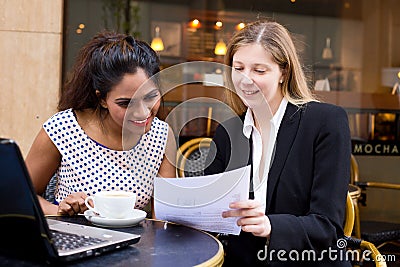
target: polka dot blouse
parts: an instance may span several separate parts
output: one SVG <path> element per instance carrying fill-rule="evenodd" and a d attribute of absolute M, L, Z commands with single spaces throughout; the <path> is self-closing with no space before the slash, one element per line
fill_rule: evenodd
<path fill-rule="evenodd" d="M 71 109 L 69 109 L 55 114 L 42 125 L 44 129 L 59 151 L 62 157 L 60 166 L 57 171 L 58 180 L 55 195 L 56 201 L 60 202 L 71 193 L 83 191 L 88 195 L 92 195 L 103 190 L 123 190 L 135 192 L 137 196 L 135 208 L 143 208 L 148 204 L 151 198 L 153 190 L 153 181 L 158 172 L 165 150 L 168 132 L 168 124 L 156 118 L 153 120 L 150 131 L 143 135 L 136 146 L 130 150 L 124 151 L 111 150 L 94 141 L 89 137 L 85 133 L 78 123 Z"/>

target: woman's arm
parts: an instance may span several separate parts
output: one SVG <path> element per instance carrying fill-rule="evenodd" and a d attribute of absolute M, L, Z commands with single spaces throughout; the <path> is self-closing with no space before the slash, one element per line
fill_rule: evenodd
<path fill-rule="evenodd" d="M 346 197 L 350 174 L 350 155 L 351 151 L 350 134 L 346 112 L 340 108 L 329 105 L 320 106 L 311 104 L 303 114 L 300 139 L 295 141 L 297 149 L 293 153 L 285 166 L 280 181 L 290 180 L 292 175 L 300 174 L 291 180 L 290 188 L 280 189 L 274 197 L 275 203 L 287 201 L 282 196 L 282 192 L 286 193 L 302 187 L 295 184 L 301 181 L 308 181 L 310 188 L 303 188 L 304 192 L 300 194 L 302 203 L 297 203 L 304 211 L 300 214 L 291 213 L 285 214 L 267 214 L 271 222 L 270 249 L 292 249 L 301 250 L 308 249 L 319 251 L 335 245 L 338 238 L 342 237 Z M 281 209 L 292 209 L 297 206 L 293 203 L 292 207 L 280 205 Z M 293 172 L 294 168 L 308 170 L 305 172 Z M 302 157 L 301 166 L 294 161 Z M 307 134 L 311 136 L 306 142 Z"/>
<path fill-rule="evenodd" d="M 29 173 L 32 180 L 33 185 L 36 191 L 39 196 L 39 201 L 43 210 L 44 214 L 57 214 L 58 206 L 55 205 L 49 202 L 40 196 L 45 190 L 47 185 L 59 166 L 61 161 L 61 155 L 58 150 L 44 130 L 43 127 L 39 132 L 35 139 L 25 160 L 26 165 Z"/>
<path fill-rule="evenodd" d="M 206 161 L 206 167 L 204 171 L 205 175 L 217 174 L 226 171 L 228 163 L 227 161 L 230 157 L 230 146 L 229 137 L 223 126 L 219 125 L 217 128 L 212 140 L 212 141 Z"/>
<path fill-rule="evenodd" d="M 240 117 L 233 117 L 223 122 L 217 127 L 206 162 L 205 174 L 207 175 L 225 172 L 249 165 L 251 161 L 250 154 L 250 140 L 245 137 L 243 133 L 243 122 L 244 116 Z"/>
<path fill-rule="evenodd" d="M 84 192 L 77 192 L 68 196 L 58 205 L 51 203 L 40 196 L 45 190 L 48 183 L 60 165 L 61 161 L 61 155 L 56 147 L 50 139 L 43 127 L 39 132 L 31 147 L 31 148 L 25 160 L 27 168 L 31 176 L 32 182 L 38 196 L 44 214 L 49 215 L 65 214 L 72 215 L 84 212 L 87 208 L 84 201 L 87 196 Z"/>

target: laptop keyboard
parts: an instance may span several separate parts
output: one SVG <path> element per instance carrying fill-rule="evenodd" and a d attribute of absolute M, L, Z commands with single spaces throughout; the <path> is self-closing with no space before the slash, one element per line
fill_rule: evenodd
<path fill-rule="evenodd" d="M 51 230 L 52 235 L 54 243 L 57 249 L 66 250 L 70 250 L 87 246 L 108 242 L 107 240 L 103 240 L 96 238 L 85 236 L 73 234 Z"/>

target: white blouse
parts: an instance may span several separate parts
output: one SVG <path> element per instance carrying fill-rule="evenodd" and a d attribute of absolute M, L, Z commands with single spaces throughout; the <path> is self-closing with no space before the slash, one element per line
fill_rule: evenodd
<path fill-rule="evenodd" d="M 273 155 L 274 155 L 276 139 L 288 102 L 286 98 L 283 98 L 276 113 L 270 120 L 270 133 L 267 141 L 264 145 L 261 138 L 261 134 L 255 126 L 253 115 L 251 110 L 247 109 L 244 121 L 243 129 L 243 133 L 249 140 L 252 136 L 252 151 L 253 177 L 254 199 L 258 200 L 266 208 L 267 183 L 268 179 L 268 173 L 273 160 Z M 263 145 L 265 148 L 265 162 L 264 166 L 260 166 Z M 264 168 L 262 177 L 260 177 L 260 168 Z"/>

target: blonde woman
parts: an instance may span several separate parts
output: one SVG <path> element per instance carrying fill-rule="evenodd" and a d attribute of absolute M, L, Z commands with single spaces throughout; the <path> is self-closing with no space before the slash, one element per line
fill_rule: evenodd
<path fill-rule="evenodd" d="M 339 259 L 341 251 L 335 244 L 343 235 L 342 227 L 345 211 L 345 203 L 350 173 L 350 135 L 346 113 L 342 108 L 316 101 L 310 91 L 290 34 L 287 29 L 278 23 L 270 21 L 255 21 L 235 34 L 230 42 L 224 62 L 232 68 L 230 76 L 233 90 L 228 96 L 231 107 L 238 113 L 240 119 L 230 119 L 219 126 L 213 139 L 216 145 L 216 157 L 208 159 L 206 174 L 218 173 L 252 164 L 250 182 L 249 199 L 245 201 L 233 202 L 221 216 L 226 217 L 237 217 L 237 223 L 242 229 L 240 236 L 228 236 L 223 238 L 226 255 L 224 266 L 303 266 L 350 266 L 349 262 Z M 327 252 L 337 250 L 332 256 Z"/>

